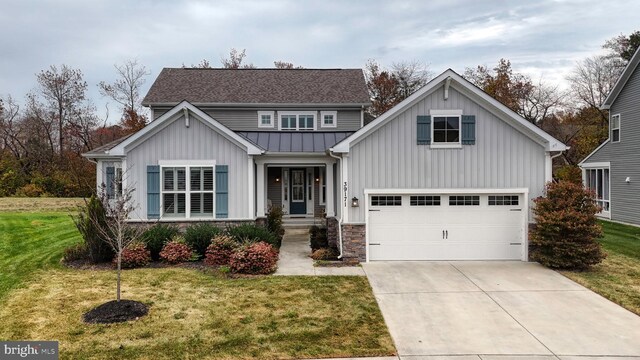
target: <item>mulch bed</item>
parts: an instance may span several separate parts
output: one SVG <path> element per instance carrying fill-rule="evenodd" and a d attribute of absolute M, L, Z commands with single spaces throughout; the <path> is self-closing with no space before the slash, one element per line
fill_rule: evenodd
<path fill-rule="evenodd" d="M 148 311 L 148 306 L 140 302 L 131 300 L 121 300 L 119 301 L 113 300 L 98 306 L 83 315 L 84 322 L 89 323 L 100 323 L 104 324 L 109 323 L 118 323 L 132 320 L 136 320 L 141 317 L 147 315 Z"/>

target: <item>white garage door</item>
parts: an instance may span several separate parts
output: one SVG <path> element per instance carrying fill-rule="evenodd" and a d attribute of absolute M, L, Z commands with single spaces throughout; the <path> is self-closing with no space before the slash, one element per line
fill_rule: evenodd
<path fill-rule="evenodd" d="M 370 195 L 369 200 L 368 239 L 370 260 L 500 260 L 521 259 L 524 246 L 525 208 L 522 194 L 407 194 L 403 195 L 391 194 L 382 194 Z"/>

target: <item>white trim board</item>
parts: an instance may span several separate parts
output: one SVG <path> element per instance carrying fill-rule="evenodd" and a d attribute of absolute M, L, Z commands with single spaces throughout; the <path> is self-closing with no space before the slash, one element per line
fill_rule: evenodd
<path fill-rule="evenodd" d="M 522 132 L 535 141 L 543 143 L 547 151 L 562 151 L 568 149 L 567 146 L 538 127 L 532 124 L 510 109 L 496 100 L 452 70 L 450 68 L 432 80 L 419 90 L 367 125 L 331 148 L 330 151 L 337 153 L 348 153 L 351 146 L 356 144 L 364 138 L 391 120 L 427 95 L 436 90 L 449 78 L 468 92 L 472 94 L 500 112 L 502 116 L 498 116 L 503 119 L 508 118 L 517 129 L 527 130 Z"/>
<path fill-rule="evenodd" d="M 624 87 L 631 77 L 631 76 L 640 63 L 640 49 L 638 49 L 633 56 L 629 62 L 616 82 L 614 86 L 611 91 L 606 98 L 600 108 L 605 110 L 610 109 L 611 105 L 613 104 Z"/>

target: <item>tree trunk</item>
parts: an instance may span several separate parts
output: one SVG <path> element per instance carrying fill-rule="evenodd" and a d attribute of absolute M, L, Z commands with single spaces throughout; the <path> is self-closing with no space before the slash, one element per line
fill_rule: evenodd
<path fill-rule="evenodd" d="M 121 252 L 118 252 L 117 265 L 117 302 L 119 302 L 121 298 L 121 290 L 120 286 L 121 278 Z"/>

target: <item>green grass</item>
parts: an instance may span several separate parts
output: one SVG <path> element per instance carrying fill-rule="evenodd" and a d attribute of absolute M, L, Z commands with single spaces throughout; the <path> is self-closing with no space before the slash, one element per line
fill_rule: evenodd
<path fill-rule="evenodd" d="M 580 272 L 574 271 L 567 271 L 561 272 L 566 276 L 601 295 L 635 313 L 640 315 L 640 228 L 606 221 L 601 221 L 605 235 L 601 243 L 608 256 L 602 263 L 593 267 L 589 270 Z"/>
<path fill-rule="evenodd" d="M 282 359 L 375 356 L 395 354 L 394 346 L 366 278 L 362 277 L 279 277 L 273 276 L 228 280 L 218 274 L 183 268 L 149 268 L 123 271 L 122 298 L 138 300 L 151 306 L 147 316 L 132 322 L 108 325 L 85 324 L 82 320 L 83 313 L 115 297 L 115 272 L 107 270 L 72 270 L 59 265 L 64 247 L 79 241 L 79 235 L 68 215 L 64 213 L 0 213 L 0 286 L 2 290 L 0 301 L 0 340 L 56 340 L 60 342 L 61 357 L 72 359 Z"/>
<path fill-rule="evenodd" d="M 19 286 L 36 273 L 53 268 L 60 268 L 59 264 L 64 248 L 82 240 L 69 214 L 62 212 L 38 213 L 19 213 L 15 212 L 5 213 L 0 212 L 0 270 L 0 301 L 9 294 L 11 290 Z"/>

